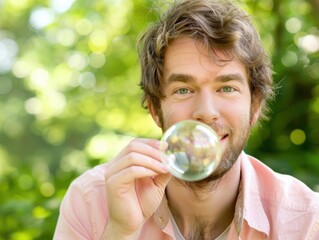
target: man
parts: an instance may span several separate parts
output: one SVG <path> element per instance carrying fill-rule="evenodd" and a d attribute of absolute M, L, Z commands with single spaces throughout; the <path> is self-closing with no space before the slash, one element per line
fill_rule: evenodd
<path fill-rule="evenodd" d="M 161 162 L 159 148 L 159 141 L 151 139 L 136 139 L 131 142 L 111 161 L 86 172 L 72 183 L 63 201 L 54 239 L 97 239 L 120 240 L 141 239 L 149 240 L 184 239 L 188 240 L 197 239 L 296 239 L 319 239 L 319 196 L 296 179 L 275 173 L 256 159 L 242 152 L 251 130 L 260 117 L 265 117 L 267 102 L 273 95 L 270 62 L 258 35 L 246 14 L 231 2 L 218 0 L 184 0 L 173 3 L 157 24 L 152 26 L 141 38 L 139 48 L 142 71 L 141 86 L 144 92 L 143 104 L 147 106 L 155 122 L 164 131 L 173 124 L 183 120 L 190 119 L 200 121 L 212 127 L 220 136 L 222 147 L 222 159 L 217 169 L 206 179 L 195 182 L 182 181 L 171 176 Z"/>

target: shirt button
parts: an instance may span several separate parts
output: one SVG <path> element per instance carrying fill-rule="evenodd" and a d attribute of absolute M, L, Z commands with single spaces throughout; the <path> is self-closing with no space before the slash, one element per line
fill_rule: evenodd
<path fill-rule="evenodd" d="M 162 224 L 164 221 L 164 217 L 160 216 L 162 217 L 158 217 L 159 220 Z"/>

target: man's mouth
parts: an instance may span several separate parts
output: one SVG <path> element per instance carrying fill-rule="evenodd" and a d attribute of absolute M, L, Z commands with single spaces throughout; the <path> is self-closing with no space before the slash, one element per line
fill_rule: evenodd
<path fill-rule="evenodd" d="M 220 141 L 222 141 L 228 137 L 228 134 L 224 134 L 226 135 L 222 135 L 218 136 L 220 137 Z"/>

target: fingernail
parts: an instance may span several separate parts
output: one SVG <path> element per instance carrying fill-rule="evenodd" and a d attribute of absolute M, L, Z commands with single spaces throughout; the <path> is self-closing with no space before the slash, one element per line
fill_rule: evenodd
<path fill-rule="evenodd" d="M 164 163 L 161 163 L 161 168 L 166 172 L 168 172 L 168 168 L 167 167 Z"/>
<path fill-rule="evenodd" d="M 167 149 L 168 145 L 169 144 L 165 141 L 161 141 L 161 146 L 163 149 Z"/>

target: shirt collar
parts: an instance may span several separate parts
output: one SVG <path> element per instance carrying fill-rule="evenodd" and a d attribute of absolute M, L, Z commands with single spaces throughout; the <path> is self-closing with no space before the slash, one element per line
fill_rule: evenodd
<path fill-rule="evenodd" d="M 263 206 L 263 200 L 262 202 L 260 191 L 261 191 L 256 171 L 253 166 L 251 161 L 248 156 L 243 151 L 238 160 L 242 161 L 241 162 L 241 195 L 238 200 L 243 201 L 238 203 L 242 208 L 242 218 L 247 221 L 248 225 L 252 228 L 264 233 L 269 237 L 270 228 L 270 224 L 267 215 Z"/>
<path fill-rule="evenodd" d="M 236 204 L 236 208 L 234 218 L 234 227 L 239 237 L 242 229 L 243 221 L 246 220 L 249 226 L 259 231 L 264 233 L 269 236 L 270 227 L 268 219 L 263 207 L 263 204 L 260 196 L 258 180 L 255 170 L 252 165 L 250 160 L 246 154 L 242 152 L 237 161 L 241 161 L 241 180 L 239 192 Z M 154 214 L 154 220 L 159 227 L 166 233 L 174 237 L 174 231 L 172 223 L 170 219 L 170 216 L 168 204 L 165 194 L 160 205 Z"/>
<path fill-rule="evenodd" d="M 155 212 L 153 216 L 155 222 L 162 230 L 162 231 L 171 236 L 174 236 L 174 231 L 172 223 L 170 218 L 170 214 L 167 200 L 166 195 L 164 195 L 161 203 L 157 210 Z"/>

